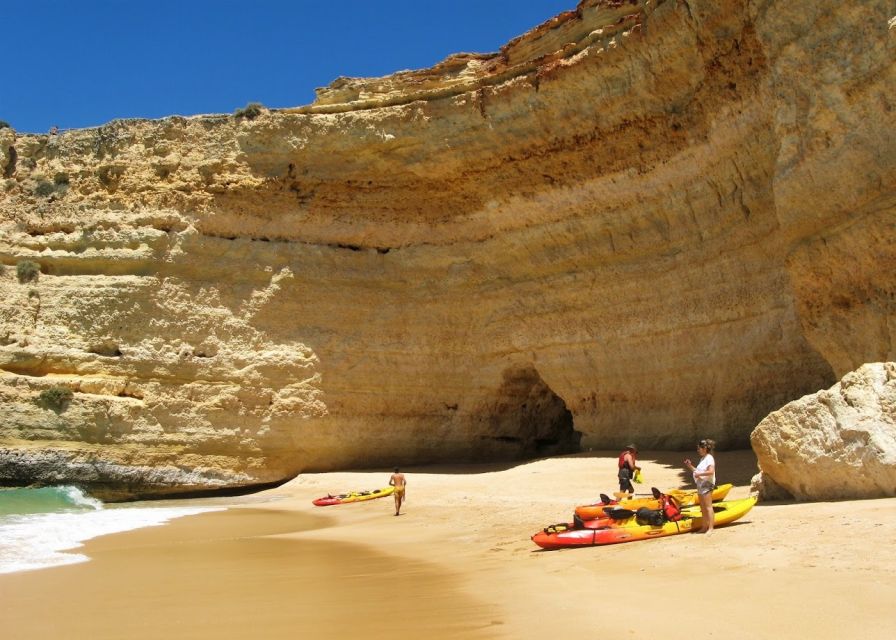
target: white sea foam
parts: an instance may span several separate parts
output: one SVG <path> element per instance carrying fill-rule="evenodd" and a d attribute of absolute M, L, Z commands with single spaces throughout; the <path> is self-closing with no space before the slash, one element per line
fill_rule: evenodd
<path fill-rule="evenodd" d="M 87 561 L 87 556 L 74 552 L 62 552 L 80 547 L 84 541 L 103 535 L 163 524 L 174 518 L 224 509 L 220 507 L 183 506 L 161 507 L 129 506 L 106 508 L 100 502 L 81 494 L 85 502 L 81 506 L 91 509 L 73 513 L 38 513 L 0 517 L 0 573 L 32 570 Z M 74 495 L 76 501 L 81 499 Z"/>
<path fill-rule="evenodd" d="M 62 493 L 65 495 L 66 500 L 70 502 L 77 507 L 88 509 L 99 510 L 104 508 L 103 502 L 86 494 L 80 488 L 73 486 L 62 486 L 57 488 Z"/>

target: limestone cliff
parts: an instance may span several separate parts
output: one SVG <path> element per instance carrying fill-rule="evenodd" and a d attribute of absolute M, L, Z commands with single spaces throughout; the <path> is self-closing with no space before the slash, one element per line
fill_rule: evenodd
<path fill-rule="evenodd" d="M 550 454 L 587 446 L 684 447 L 703 434 L 726 446 L 746 445 L 752 428 L 773 408 L 830 384 L 865 361 L 896 360 L 896 145 L 891 134 L 896 93 L 896 35 L 888 2 L 716 0 L 586 0 L 488 55 L 459 54 L 430 69 L 373 79 L 338 79 L 311 105 L 249 117 L 217 116 L 114 122 L 96 129 L 33 137 L 0 129 L 0 296 L 0 482 L 73 481 L 121 497 L 280 481 L 304 470 Z M 71 401 L 55 407 L 39 399 L 40 392 L 61 384 L 75 392 Z M 37 279 L 20 283 L 16 266 L 26 260 L 41 267 Z"/>

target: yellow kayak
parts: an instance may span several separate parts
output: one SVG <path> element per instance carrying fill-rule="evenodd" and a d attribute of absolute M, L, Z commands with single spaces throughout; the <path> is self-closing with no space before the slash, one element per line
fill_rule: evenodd
<path fill-rule="evenodd" d="M 641 524 L 635 514 L 624 520 L 611 521 L 607 518 L 581 523 L 569 523 L 565 525 L 553 525 L 532 536 L 533 542 L 544 549 L 551 549 L 614 544 L 680 534 L 698 530 L 702 527 L 702 517 L 699 505 L 692 505 L 681 510 L 681 519 L 676 521 L 666 521 L 661 524 Z M 715 516 L 714 525 L 718 527 L 734 522 L 748 513 L 758 500 L 754 496 L 743 500 L 723 501 L 712 504 Z"/>
<path fill-rule="evenodd" d="M 583 520 L 593 520 L 605 516 L 604 508 L 624 508 L 634 510 L 643 507 L 651 509 L 658 509 L 660 504 L 658 499 L 654 497 L 631 497 L 617 501 L 603 502 L 575 507 L 575 515 Z M 698 499 L 696 490 L 673 489 L 666 492 L 681 507 L 697 504 Z M 713 490 L 712 495 L 713 502 L 724 500 L 727 495 L 733 487 L 731 483 L 720 485 Z"/>
<path fill-rule="evenodd" d="M 394 492 L 394 487 L 390 486 L 384 488 L 371 491 L 351 492 L 335 495 L 329 495 L 313 500 L 313 504 L 317 506 L 327 506 L 365 501 L 388 496 Z"/>

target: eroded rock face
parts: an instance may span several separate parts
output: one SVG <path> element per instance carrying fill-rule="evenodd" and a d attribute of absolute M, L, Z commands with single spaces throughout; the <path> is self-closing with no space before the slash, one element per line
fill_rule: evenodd
<path fill-rule="evenodd" d="M 766 417 L 751 434 L 751 444 L 757 456 L 762 475 L 754 483 L 768 499 L 791 496 L 801 500 L 889 497 L 896 496 L 896 362 L 867 364 L 848 374 L 832 388 L 802 397 Z"/>
<path fill-rule="evenodd" d="M 896 359 L 896 227 L 896 150 L 891 135 L 895 48 L 887 2 L 617 1 L 587 0 L 488 56 L 460 54 L 431 69 L 374 79 L 339 79 L 311 105 L 244 118 L 225 116 L 120 122 L 54 136 L 22 136 L 0 129 L 0 255 L 7 267 L 0 277 L 0 440 L 6 461 L 38 449 L 57 464 L 15 463 L 0 482 L 65 477 L 65 460 L 109 461 L 95 483 L 148 493 L 272 482 L 309 470 L 525 456 L 637 442 L 644 447 L 683 447 L 709 433 L 723 446 L 744 446 L 754 425 L 777 406 L 826 386 L 866 361 Z M 35 404 L 36 395 L 55 384 L 74 389 L 73 400 L 59 412 Z M 13 266 L 23 259 L 40 264 L 40 278 L 22 285 Z M 135 469 L 181 470 L 157 475 Z"/>

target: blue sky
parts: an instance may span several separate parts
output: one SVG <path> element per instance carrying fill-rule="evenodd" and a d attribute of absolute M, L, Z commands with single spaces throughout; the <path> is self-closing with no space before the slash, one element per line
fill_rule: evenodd
<path fill-rule="evenodd" d="M 0 18 L 3 24 L 4 61 L 0 85 L 0 118 L 20 132 L 46 133 L 54 124 L 63 129 L 96 126 L 117 118 L 159 118 L 175 114 L 228 113 L 253 101 L 272 107 L 299 106 L 313 101 L 315 88 L 325 86 L 339 76 L 384 76 L 399 70 L 429 67 L 454 52 L 493 52 L 509 40 L 561 12 L 576 8 L 575 0 L 153 0 L 0 0 Z"/>

